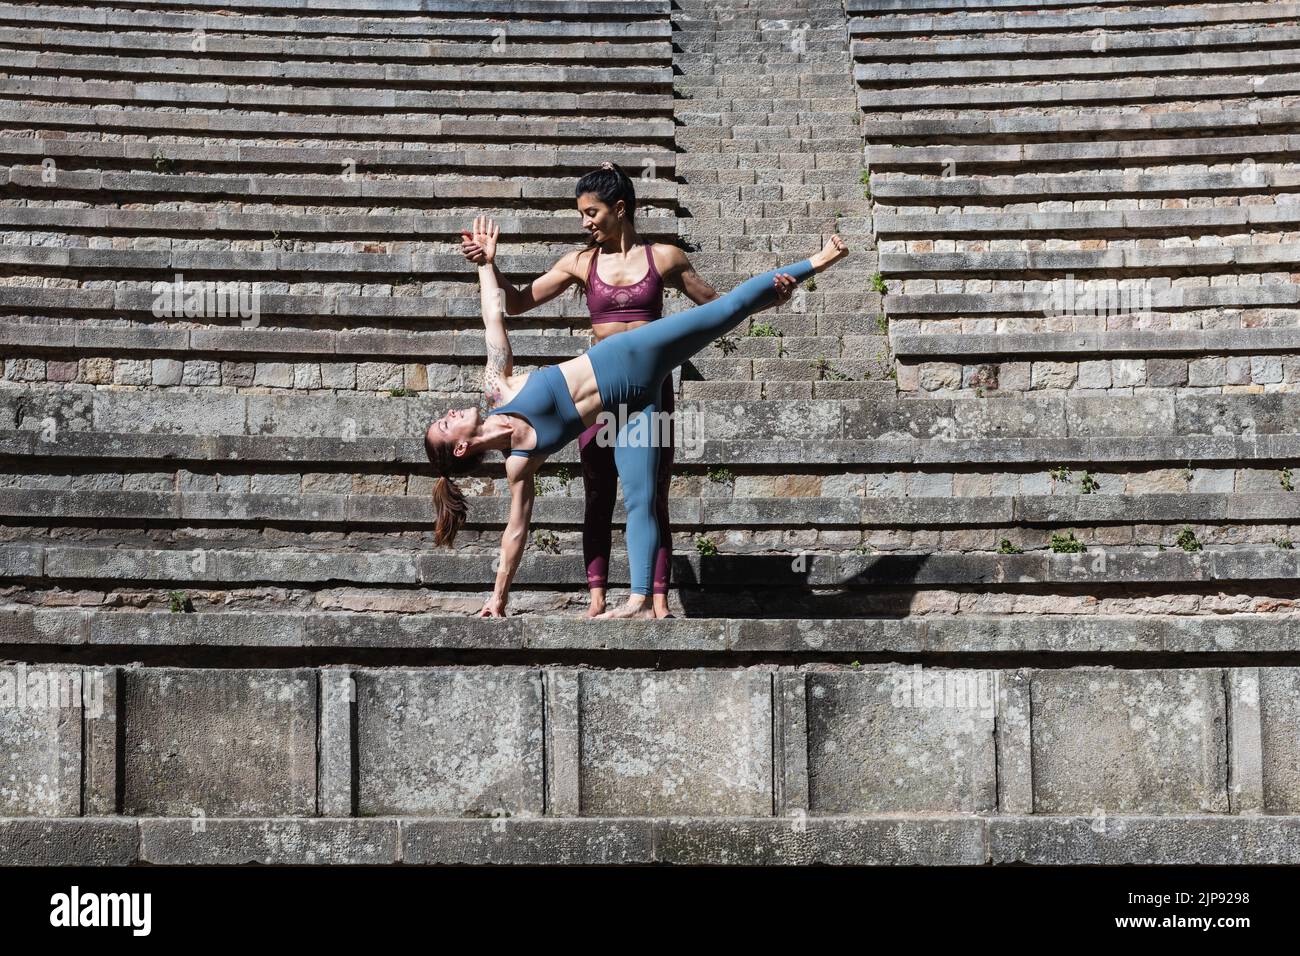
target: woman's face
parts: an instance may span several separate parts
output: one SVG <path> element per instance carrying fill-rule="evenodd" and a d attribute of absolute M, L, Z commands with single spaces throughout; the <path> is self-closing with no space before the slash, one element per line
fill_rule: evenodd
<path fill-rule="evenodd" d="M 617 214 L 621 201 L 617 201 L 613 207 L 607 205 L 592 193 L 585 193 L 577 199 L 577 208 L 582 218 L 582 228 L 588 232 L 596 242 L 603 242 L 616 236 L 621 232 L 621 222 Z"/>
<path fill-rule="evenodd" d="M 478 407 L 449 410 L 445 415 L 431 423 L 428 430 L 429 437 L 436 442 L 453 442 L 468 441 L 474 438 L 481 420 L 481 416 Z"/>

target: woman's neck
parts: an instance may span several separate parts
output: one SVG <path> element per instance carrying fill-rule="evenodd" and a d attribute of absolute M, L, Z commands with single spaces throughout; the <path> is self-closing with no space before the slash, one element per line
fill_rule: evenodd
<path fill-rule="evenodd" d="M 607 255 L 620 254 L 625 256 L 631 250 L 642 244 L 642 241 L 635 229 L 629 226 L 617 237 L 599 244 L 602 253 Z"/>

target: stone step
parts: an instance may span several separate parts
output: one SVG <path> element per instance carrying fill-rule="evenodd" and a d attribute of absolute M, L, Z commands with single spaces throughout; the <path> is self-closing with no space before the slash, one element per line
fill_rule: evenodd
<path fill-rule="evenodd" d="M 879 16 L 893 15 L 900 11 L 930 11 L 934 13 L 963 12 L 974 6 L 988 10 L 1003 10 L 1014 11 L 1029 6 L 1039 9 L 1056 10 L 1080 6 L 1078 0 L 1044 0 L 1031 4 L 1024 0 L 978 0 L 977 4 L 966 0 L 844 0 L 846 13 L 851 14 L 871 14 Z M 1120 7 L 1137 9 L 1164 6 L 1163 0 L 1088 0 L 1088 6 L 1101 8 Z"/>
<path fill-rule="evenodd" d="M 1057 554 L 1046 548 L 1019 554 L 998 554 L 989 534 L 989 550 L 964 552 L 903 551 L 863 554 L 848 549 L 813 552 L 791 544 L 784 552 L 695 554 L 675 552 L 671 576 L 674 588 L 748 594 L 746 602 L 770 611 L 790 596 L 841 590 L 851 593 L 883 588 L 962 587 L 987 588 L 990 583 L 1024 586 L 1069 586 L 1100 590 L 1150 584 L 1176 590 L 1216 582 L 1279 582 L 1300 577 L 1300 552 L 1275 545 L 1216 547 L 1186 553 L 1176 548 L 1094 546 L 1080 553 Z M 488 531 L 482 553 L 430 549 L 426 541 L 415 548 L 335 552 L 320 550 L 188 547 L 152 549 L 96 544 L 6 543 L 0 547 L 0 581 L 36 580 L 69 588 L 99 582 L 108 589 L 149 584 L 192 587 L 345 584 L 399 588 L 491 590 L 496 577 L 497 542 Z M 583 588 L 587 579 L 581 552 L 543 554 L 534 548 L 523 556 L 512 585 L 515 591 Z M 610 556 L 608 580 L 612 587 L 628 586 L 626 554 L 617 550 Z M 1059 521 L 1055 533 L 1072 534 L 1082 523 Z M 1180 529 L 1169 527 L 1171 540 Z"/>
<path fill-rule="evenodd" d="M 1083 142 L 1019 143 L 993 145 L 899 146 L 867 146 L 867 163 L 873 171 L 894 170 L 932 174 L 954 165 L 965 174 L 976 169 L 1013 167 L 1023 170 L 1036 167 L 1070 165 L 1098 171 L 1097 164 L 1115 164 L 1138 168 L 1179 163 L 1231 163 L 1276 161 L 1285 162 L 1300 148 L 1300 136 L 1274 135 L 1270 136 L 1211 136 L 1169 139 L 1142 139 Z M 868 141 L 874 138 L 868 129 Z"/>
<path fill-rule="evenodd" d="M 1129 654 L 1153 657 L 1173 653 L 1273 654 L 1300 650 L 1300 628 L 1294 614 L 1276 613 L 1112 615 L 1102 614 L 916 614 L 900 617 L 806 618 L 672 618 L 653 622 L 609 620 L 595 623 L 573 616 L 519 615 L 489 620 L 460 614 L 215 609 L 183 613 L 96 608 L 58 608 L 0 606 L 0 632 L 7 646 L 41 645 L 63 647 L 261 647 L 358 649 L 475 649 L 485 656 L 510 651 L 658 652 L 673 651 L 721 654 L 784 653 L 810 659 L 837 654 L 933 654 L 1002 655 L 1010 653 L 1068 655 L 1084 650 L 1099 655 Z"/>
<path fill-rule="evenodd" d="M 1128 173 L 1094 173 L 973 177 L 890 174 L 877 174 L 871 178 L 872 197 L 878 205 L 904 207 L 912 205 L 957 206 L 999 206 L 1012 203 L 1134 198 L 1141 202 L 1159 198 L 1176 198 L 1190 205 L 1223 196 L 1264 193 L 1279 194 L 1300 191 L 1300 169 L 1261 164 L 1257 167 L 1241 166 L 1235 169 L 1164 174 Z"/>
<path fill-rule="evenodd" d="M 118 9 L 103 7 L 79 7 L 0 4 L 0 22 L 27 26 L 34 22 L 50 25 L 105 28 L 101 34 L 110 41 L 124 30 L 162 29 L 189 32 L 201 29 L 210 36 L 231 33 L 278 35 L 326 34 L 334 36 L 495 39 L 500 28 L 494 18 L 442 19 L 432 10 L 413 20 L 387 17 L 301 16 L 297 10 L 266 15 L 240 14 L 229 11 L 206 13 L 199 8 L 173 11 Z M 659 10 L 625 2 L 615 9 L 604 3 L 615 16 L 574 20 L 551 19 L 556 9 L 545 5 L 512 4 L 509 36 L 518 39 L 559 39 L 592 38 L 616 40 L 672 37 L 672 24 Z M 446 10 L 454 15 L 460 10 Z"/>
<path fill-rule="evenodd" d="M 251 139 L 261 136 L 277 141 L 297 139 L 344 139 L 421 141 L 441 144 L 520 141 L 535 145 L 547 142 L 671 142 L 675 133 L 671 120 L 641 118 L 634 120 L 555 120 L 446 118 L 327 115 L 305 116 L 242 112 L 171 112 L 145 109 L 135 110 L 16 105 L 0 101 L 0 129 L 26 129 L 110 132 L 134 135 L 183 135 Z M 602 86 L 607 80 L 589 76 L 585 81 Z M 648 78 L 642 82 L 666 82 L 666 77 Z M 552 68 L 543 68 L 546 74 L 553 74 Z"/>
<path fill-rule="evenodd" d="M 198 166 L 237 166 L 241 174 L 248 168 L 288 167 L 329 169 L 330 177 L 320 180 L 315 192 L 295 193 L 291 190 L 304 188 L 302 179 L 252 174 L 223 177 L 215 189 L 236 188 L 246 193 L 260 190 L 271 196 L 278 181 L 291 191 L 286 195 L 361 196 L 368 190 L 376 197 L 398 198 L 407 195 L 477 196 L 509 199 L 518 187 L 500 179 L 507 169 L 514 176 L 543 173 L 544 178 L 585 173 L 591 169 L 591 153 L 543 147 L 450 150 L 421 148 L 264 146 L 234 143 L 227 149 L 215 150 L 203 144 L 66 140 L 59 138 L 0 137 L 0 157 L 10 160 L 50 158 L 57 168 L 87 157 L 105 166 L 140 164 L 153 167 L 174 163 Z M 676 154 L 659 147 L 633 148 L 614 146 L 605 155 L 626 169 L 644 169 L 648 160 L 655 172 L 670 175 L 676 164 Z M 54 184 L 69 176 L 84 176 L 87 183 L 101 182 L 106 175 L 113 189 L 156 188 L 160 183 L 153 173 L 114 173 L 91 170 L 57 172 Z M 383 170 L 394 172 L 405 169 L 430 174 L 438 171 L 456 173 L 455 180 L 436 180 L 431 193 L 426 182 L 370 180 L 369 174 Z M 205 188 L 203 184 L 216 177 L 187 175 L 167 176 L 167 189 L 178 192 Z M 662 188 L 655 178 L 640 181 L 643 188 Z M 480 178 L 484 167 L 493 171 L 492 180 Z M 190 178 L 198 186 L 181 186 L 183 178 Z M 38 181 L 17 179 L 13 182 L 35 185 Z M 355 167 L 353 176 L 344 177 L 349 167 Z"/>
<path fill-rule="evenodd" d="M 859 107 L 868 114 L 896 112 L 903 113 L 984 109 L 995 110 L 1054 109 L 1066 106 L 1080 105 L 1093 109 L 1119 104 L 1124 106 L 1172 101 L 1182 104 L 1203 100 L 1242 100 L 1237 106 L 1254 106 L 1265 96 L 1291 97 L 1300 91 L 1300 83 L 1293 74 L 1266 75 L 1257 74 L 1239 77 L 1223 76 L 1198 77 L 1191 84 L 1186 77 L 1135 81 L 1036 83 L 1032 85 L 990 84 L 951 86 L 915 86 L 896 89 L 874 88 L 859 97 Z"/>
<path fill-rule="evenodd" d="M 1023 361 L 1022 356 L 1040 355 L 1117 357 L 1142 356 L 1164 353 L 1193 355 L 1206 364 L 1216 360 L 1201 356 L 1217 356 L 1220 366 L 1225 361 L 1221 356 L 1244 353 L 1252 357 L 1271 352 L 1287 353 L 1287 362 L 1300 369 L 1300 357 L 1290 362 L 1292 355 L 1300 354 L 1300 327 L 1273 329 L 1234 329 L 1122 330 L 1098 332 L 1017 332 L 893 335 L 890 341 L 891 350 L 899 359 L 932 358 L 944 356 L 1010 358 L 1014 361 Z M 1274 357 L 1279 366 L 1279 381 L 1282 358 Z M 1248 378 L 1250 357 L 1245 368 Z"/>
<path fill-rule="evenodd" d="M 1184 312 L 1205 309 L 1285 308 L 1300 305 L 1300 289 L 1290 284 L 1265 284 L 1249 286 L 1153 288 L 1149 285 L 1123 286 L 1113 283 L 1107 287 L 1099 286 L 1070 285 L 1068 279 L 1033 293 L 947 293 L 890 295 L 889 301 L 890 320 L 932 316 L 1034 315 L 1043 316 L 1066 316 L 1076 311 L 1095 322 L 1098 316 L 1115 316 L 1154 312 Z M 1217 328 L 1203 331 L 1235 336 L 1244 332 L 1264 332 L 1285 336 L 1289 334 L 1287 328 Z M 1070 334 L 1077 340 L 1079 334 L 1087 335 L 1091 329 Z M 1258 336 L 1259 341 L 1267 341 L 1266 337 Z M 1255 339 L 1242 338 L 1241 343 Z M 1192 332 L 1197 329 L 1177 329 Z"/>
<path fill-rule="evenodd" d="M 1052 59 L 1013 55 L 983 60 L 947 58 L 941 62 L 858 62 L 854 70 L 854 79 L 865 85 L 895 86 L 901 84 L 991 82 L 1032 82 L 1043 79 L 1115 77 L 1125 79 L 1135 76 L 1175 75 L 1197 77 L 1236 72 L 1271 71 L 1294 67 L 1300 60 L 1300 50 L 1288 49 L 1255 51 L 1222 51 L 1164 56 L 1108 56 L 1096 53 L 1084 56 Z"/>
<path fill-rule="evenodd" d="M 406 85 L 449 86 L 472 83 L 480 87 L 529 88 L 573 87 L 575 94 L 588 87 L 631 87 L 664 86 L 671 82 L 672 68 L 667 64 L 669 48 L 661 44 L 655 62 L 662 65 L 611 66 L 534 66 L 504 63 L 490 67 L 449 64 L 410 64 L 238 59 L 171 58 L 25 52 L 0 48 L 0 64 L 8 73 L 41 75 L 76 76 L 83 73 L 98 78 L 106 75 L 157 76 L 177 80 L 209 81 L 218 76 L 231 83 L 279 84 L 289 86 L 312 84 L 346 84 L 381 88 Z"/>
<path fill-rule="evenodd" d="M 1087 466 L 1098 461 L 1199 463 L 1256 461 L 1268 464 L 1300 458 L 1300 437 L 1265 419 L 1265 432 L 1255 432 L 1259 420 L 1230 420 L 1235 432 L 1211 434 L 1081 435 L 1071 438 L 1050 435 L 1063 427 L 1051 418 L 1047 437 L 1004 437 L 920 438 L 906 430 L 889 432 L 882 428 L 860 438 L 814 438 L 710 439 L 677 451 L 678 463 L 721 464 L 734 467 L 789 466 L 976 465 L 988 462 Z M 33 427 L 15 430 L 12 419 L 0 431 L 0 458 L 58 460 L 208 462 L 219 457 L 255 465 L 296 463 L 335 468 L 363 463 L 428 467 L 418 437 L 433 415 L 417 411 L 402 438 L 363 434 L 347 441 L 351 421 L 361 430 L 367 420 L 348 415 L 330 436 L 275 436 L 263 434 L 169 434 L 128 430 L 76 430 L 64 427 L 38 403 L 42 418 L 24 422 Z M 996 410 L 1015 402 L 1065 400 L 1112 404 L 1097 412 L 1141 422 L 1140 416 L 1166 402 L 1262 400 L 1271 403 L 1291 399 L 1290 393 L 1237 393 L 1208 396 L 1194 389 L 1188 395 L 1172 389 L 1122 396 L 1077 396 L 1066 393 L 974 399 L 901 397 L 891 409 L 943 408 L 926 422 L 913 424 L 941 436 L 952 432 L 953 402 Z M 548 458 L 548 462 L 572 466 L 580 460 L 572 444 Z M 209 397 L 173 392 L 165 396 L 171 402 Z M 779 407 L 777 403 L 750 401 L 747 408 Z M 249 395 L 238 398 L 284 400 L 277 397 Z M 18 389 L 1 388 L 0 399 Z M 719 405 L 738 404 L 729 398 Z M 177 416 L 193 410 L 176 409 Z"/>
<path fill-rule="evenodd" d="M 370 41 L 273 37 L 262 38 L 241 34 L 207 36 L 205 32 L 201 51 L 194 48 L 195 35 L 171 32 L 116 31 L 112 33 L 54 28 L 39 29 L 0 27 L 0 55 L 29 51 L 30 46 L 44 53 L 111 50 L 113 57 L 132 61 L 134 55 L 180 54 L 176 59 L 202 61 L 203 57 L 222 57 L 255 60 L 269 59 L 292 63 L 295 59 L 327 67 L 326 60 L 356 63 L 370 61 L 393 62 L 412 61 L 419 62 L 469 60 L 497 64 L 534 61 L 606 61 L 635 63 L 669 60 L 672 53 L 670 36 L 647 41 L 614 43 L 594 41 L 591 36 L 578 33 L 554 37 L 555 43 L 509 43 L 491 35 L 472 38 L 461 34 L 439 35 L 436 20 L 427 38 L 417 41 L 390 39 Z M 87 62 L 87 71 L 93 71 L 103 58 L 91 56 Z"/>
<path fill-rule="evenodd" d="M 1049 137 L 1104 134 L 1112 139 L 1121 134 L 1160 136 L 1177 132 L 1205 136 L 1221 131 L 1253 132 L 1265 128 L 1292 129 L 1300 122 L 1300 108 L 1285 107 L 1190 112 L 1151 112 L 1136 114 L 1119 114 L 1006 116 L 992 115 L 945 119 L 870 120 L 864 128 L 869 141 L 891 143 L 920 140 L 939 140 L 946 143 L 967 139 L 988 142 L 993 139 Z M 1106 142 L 1086 145 L 1104 146 L 1135 145 L 1130 142 Z M 1031 150 L 1048 144 L 1027 143 L 1024 148 L 1028 157 Z M 870 100 L 870 91 L 861 91 L 860 100 Z M 1140 144 L 1145 147 L 1149 141 L 1141 140 Z M 1058 145 L 1077 145 L 1071 142 Z"/>
<path fill-rule="evenodd" d="M 893 381 L 845 381 L 830 379 L 820 379 L 813 381 L 727 381 L 723 380 L 691 381 L 683 380 L 681 387 L 681 398 L 685 400 L 717 401 L 724 400 L 757 401 L 784 401 L 814 399 L 846 400 L 857 399 L 894 400 L 897 396 L 897 388 Z"/>
<path fill-rule="evenodd" d="M 1117 248 L 1097 250 L 1051 250 L 913 254 L 882 252 L 879 258 L 881 272 L 889 277 L 974 275 L 983 278 L 1008 272 L 1025 279 L 1069 273 L 1103 273 L 1110 278 L 1140 274 L 1183 274 L 1186 269 L 1202 276 L 1230 272 L 1253 271 L 1294 272 L 1300 259 L 1300 243 L 1278 242 L 1266 245 L 1141 248 Z"/>
<path fill-rule="evenodd" d="M 802 401 L 797 411 L 762 402 L 714 402 L 677 409 L 709 429 L 678 448 L 678 462 L 722 462 L 733 465 L 916 463 L 1160 461 L 1212 461 L 1230 457 L 1259 460 L 1300 458 L 1300 438 L 1289 433 L 1300 397 L 1288 393 L 1213 395 L 1156 393 L 1126 397 L 1026 396 L 996 400 Z M 428 466 L 417 436 L 452 402 L 434 397 L 405 398 L 136 392 L 11 386 L 0 390 L 0 454 L 17 457 L 204 461 L 233 457 L 249 462 L 399 463 Z M 556 464 L 578 460 L 572 445 L 550 458 Z"/>
<path fill-rule="evenodd" d="M 1203 206 L 1199 208 L 1116 209 L 1078 212 L 1057 210 L 1041 212 L 1013 212 L 990 214 L 892 214 L 879 212 L 872 218 L 877 239 L 979 238 L 997 236 L 1049 236 L 1065 238 L 1077 235 L 1123 238 L 1139 235 L 1202 235 L 1222 233 L 1235 234 L 1295 227 L 1300 221 L 1300 203 L 1292 205 Z M 5 221 L 0 209 L 0 225 Z"/>
<path fill-rule="evenodd" d="M 1035 9 L 1029 12 L 1012 9 L 997 13 L 993 4 L 981 4 L 982 8 L 953 9 L 939 16 L 901 16 L 899 10 L 879 11 L 873 16 L 849 16 L 847 27 L 851 36 L 912 35 L 928 38 L 944 35 L 953 36 L 968 33 L 993 35 L 999 32 L 1020 33 L 1104 30 L 1109 31 L 1152 27 L 1170 29 L 1239 23 L 1246 24 L 1294 21 L 1300 17 L 1300 4 L 1287 2 L 1237 4 L 1133 5 L 1123 10 L 1106 9 L 1098 5 L 1075 5 L 1077 9 Z"/>
<path fill-rule="evenodd" d="M 74 208 L 37 204 L 33 197 L 27 206 L 0 206 L 0 231 L 45 231 L 69 234 L 115 235 L 146 234 L 151 236 L 200 234 L 206 239 L 252 235 L 261 240 L 271 233 L 277 243 L 309 238 L 337 240 L 346 235 L 349 241 L 376 239 L 388 241 L 457 242 L 473 220 L 466 213 L 448 214 L 424 210 L 375 214 L 358 211 L 338 214 L 306 215 L 295 212 L 238 212 L 219 204 L 207 209 L 148 209 L 108 206 Z M 508 214 L 494 218 L 503 236 L 514 242 L 530 240 L 573 240 L 581 235 L 578 216 Z M 638 234 L 653 241 L 674 241 L 678 234 L 676 216 L 649 214 L 637 217 Z M 59 185 L 58 192 L 81 192 L 65 182 Z M 1284 221 L 1278 211 L 1293 207 L 1275 207 L 1276 222 Z M 1266 221 L 1264 212 L 1252 212 L 1257 221 Z M 521 187 L 528 188 L 541 184 L 518 182 Z M 656 200 L 649 194 L 644 200 L 651 204 Z M 850 209 L 853 204 L 835 201 Z M 652 194 L 661 190 L 649 189 L 644 192 Z"/>
<path fill-rule="evenodd" d="M 448 90 L 443 92 L 381 91 L 297 87 L 289 90 L 273 87 L 220 84 L 54 79 L 36 77 L 0 79 L 0 95 L 27 101 L 38 99 L 55 101 L 59 106 L 76 105 L 78 100 L 96 103 L 164 104 L 183 103 L 193 107 L 239 109 L 276 107 L 304 112 L 347 113 L 363 110 L 386 113 L 428 110 L 446 114 L 578 114 L 599 109 L 610 115 L 670 114 L 673 100 L 668 92 L 603 92 L 599 93 Z"/>
<path fill-rule="evenodd" d="M 423 280 L 401 275 L 394 285 L 438 294 L 424 295 L 354 295 L 263 292 L 259 302 L 261 318 L 294 318 L 331 316 L 350 321 L 464 319 L 470 326 L 466 339 L 481 338 L 481 303 L 477 293 L 462 282 Z M 163 317 L 152 315 L 158 296 L 151 286 L 121 280 L 116 289 L 15 286 L 0 287 L 0 310 L 48 321 L 54 316 L 100 313 L 151 323 Z M 852 332 L 848 326 L 879 305 L 879 295 L 819 290 L 805 293 L 805 298 L 789 310 L 760 312 L 749 323 L 789 336 L 837 336 L 843 334 L 876 334 L 874 324 L 862 332 Z M 589 329 L 589 310 L 571 296 L 544 303 L 524 315 L 512 317 L 512 327 L 519 330 L 553 318 Z M 501 260 L 502 274 L 530 279 L 550 266 L 550 260 L 534 271 L 528 257 L 519 257 L 514 265 Z M 741 281 L 736 275 L 706 270 L 705 275 L 725 289 Z M 677 294 L 667 295 L 666 312 L 670 314 L 687 307 L 688 300 Z M 286 283 L 265 283 L 267 289 L 285 287 Z M 733 334 L 746 339 L 749 326 Z M 221 316 L 213 314 L 206 317 L 220 324 Z M 238 317 L 233 308 L 228 317 Z M 544 327 L 554 329 L 555 322 Z"/>
<path fill-rule="evenodd" d="M 715 814 L 663 818 L 547 816 L 481 820 L 460 817 L 274 818 L 205 816 L 202 831 L 186 817 L 0 817 L 0 855 L 17 866 L 236 865 L 490 865 L 588 864 L 949 866 L 1001 864 L 1074 865 L 1293 865 L 1300 861 L 1299 816 L 1263 816 L 1112 814 L 1106 816 L 1066 815 L 803 815 L 793 812 L 785 817 L 741 817 Z"/>
<path fill-rule="evenodd" d="M 854 40 L 850 50 L 855 58 L 868 62 L 943 60 L 950 61 L 1005 57 L 1021 62 L 1029 58 L 1049 58 L 1069 53 L 1092 54 L 1099 52 L 1097 34 L 1045 35 L 1026 35 L 971 38 L 896 39 L 887 41 Z M 1300 26 L 1274 25 L 1225 29 L 1105 32 L 1104 52 L 1118 54 L 1122 52 L 1166 50 L 1185 55 L 1190 51 L 1212 51 L 1216 48 L 1262 48 L 1300 43 Z"/>
<path fill-rule="evenodd" d="M 178 272 L 186 281 L 230 281 L 230 276 L 241 276 L 266 291 L 287 291 L 298 275 L 333 276 L 358 292 L 376 280 L 388 285 L 409 286 L 438 279 L 463 283 L 467 294 L 478 300 L 466 262 L 459 252 L 442 254 L 419 251 L 337 251 L 307 252 L 235 249 L 223 251 L 196 248 L 150 249 L 118 249 L 82 246 L 0 245 L 0 265 L 12 267 L 13 272 L 29 276 L 74 270 L 83 273 L 108 273 L 115 281 L 142 280 L 173 281 Z M 758 273 L 807 258 L 809 242 L 806 234 L 773 236 L 801 249 L 801 257 L 766 249 L 720 253 L 746 273 L 727 273 L 709 266 L 718 258 L 706 252 L 695 257 L 696 265 L 717 288 L 727 290 Z M 854 281 L 853 272 L 830 278 L 824 293 L 818 288 L 803 294 L 825 297 L 811 300 L 841 311 L 860 309 L 866 294 L 844 290 L 843 286 Z M 536 277 L 549 269 L 558 256 L 552 253 L 502 256 L 497 263 L 506 276 Z M 475 306 L 467 315 L 481 316 L 481 306 Z M 804 297 L 802 309 L 807 312 L 810 300 Z M 391 243 L 395 249 L 409 244 Z"/>
<path fill-rule="evenodd" d="M 952 528 L 1079 524 L 1215 524 L 1247 522 L 1300 525 L 1300 495 L 1283 490 L 1279 480 L 1273 493 L 1103 493 L 952 495 L 952 475 L 909 475 L 917 495 L 854 497 L 758 497 L 731 491 L 732 486 L 778 485 L 767 475 L 748 476 L 717 482 L 692 476 L 693 483 L 715 491 L 717 497 L 670 495 L 670 520 L 679 534 L 694 529 L 805 527 L 866 528 Z M 219 482 L 252 487 L 249 476 L 188 474 L 183 477 L 195 491 L 131 491 L 105 486 L 98 489 L 70 488 L 74 476 L 20 475 L 19 481 L 46 484 L 58 479 L 66 488 L 0 487 L 0 516 L 55 525 L 107 520 L 138 526 L 159 524 L 189 526 L 196 522 L 237 525 L 250 522 L 352 528 L 357 526 L 428 527 L 431 513 L 427 481 L 413 482 L 405 494 L 342 494 L 216 490 Z M 541 490 L 532 512 L 535 525 L 573 530 L 583 525 L 584 499 L 577 493 L 554 497 Z M 503 494 L 466 495 L 474 525 L 500 529 L 509 517 L 509 498 Z M 1028 529 L 1017 537 L 1039 561 L 1046 552 L 1049 535 Z M 1025 487 L 1045 486 L 1048 478 L 1041 472 L 1025 476 Z M 1116 547 L 1107 553 L 1110 560 L 1132 559 L 1134 554 Z M 613 519 L 621 526 L 627 519 L 620 503 Z M 1102 487 L 1120 484 L 1102 474 Z M 998 545 L 997 535 L 987 535 L 989 547 Z M 1203 556 L 1234 554 L 1211 549 Z M 1253 548 L 1252 554 L 1271 554 L 1267 548 Z M 965 557 L 989 557 L 975 550 Z M 1017 476 L 1009 475 L 1003 483 L 1014 484 Z"/>
<path fill-rule="evenodd" d="M 437 359 L 476 367 L 486 354 L 481 330 L 445 332 L 362 332 L 261 328 L 221 328 L 193 329 L 162 327 L 121 328 L 44 322 L 23 322 L 0 319 L 0 343 L 13 355 L 23 352 L 45 355 L 59 351 L 77 351 L 80 357 L 101 353 L 181 354 L 186 353 L 232 353 L 273 356 L 283 361 L 299 356 L 321 357 L 402 359 L 426 364 Z M 695 371 L 721 370 L 732 366 L 715 363 L 763 362 L 751 368 L 763 373 L 760 377 L 778 378 L 784 366 L 770 364 L 784 360 L 791 370 L 821 358 L 854 360 L 877 352 L 888 344 L 883 336 L 853 336 L 844 341 L 834 336 L 748 336 L 740 334 L 727 357 L 717 358 L 713 352 L 692 362 Z M 534 358 L 557 360 L 573 357 L 587 350 L 592 340 L 590 336 L 514 332 L 510 338 L 516 360 Z"/>

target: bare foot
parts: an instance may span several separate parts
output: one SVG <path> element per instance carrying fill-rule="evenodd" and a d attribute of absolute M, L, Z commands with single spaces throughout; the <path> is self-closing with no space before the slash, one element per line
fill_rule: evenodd
<path fill-rule="evenodd" d="M 605 611 L 606 607 L 603 602 L 598 603 L 592 602 L 584 614 L 586 618 L 591 619 L 602 615 Z"/>
<path fill-rule="evenodd" d="M 655 614 L 653 608 L 647 606 L 643 603 L 634 603 L 630 601 L 616 609 L 597 615 L 598 619 L 655 619 Z"/>
<path fill-rule="evenodd" d="M 837 235 L 832 235 L 822 250 L 810 258 L 815 271 L 820 272 L 849 254 L 849 248 L 842 238 Z"/>

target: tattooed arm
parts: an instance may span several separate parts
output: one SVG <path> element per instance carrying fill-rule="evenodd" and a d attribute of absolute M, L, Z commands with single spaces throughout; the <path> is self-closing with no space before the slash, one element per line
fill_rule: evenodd
<path fill-rule="evenodd" d="M 475 240 L 487 251 L 487 261 L 478 267 L 482 316 L 485 328 L 486 360 L 483 382 L 483 393 L 489 410 L 503 403 L 508 379 L 513 373 L 513 355 L 503 319 L 503 303 L 493 264 L 499 229 L 490 218 L 477 217 L 474 226 Z"/>

